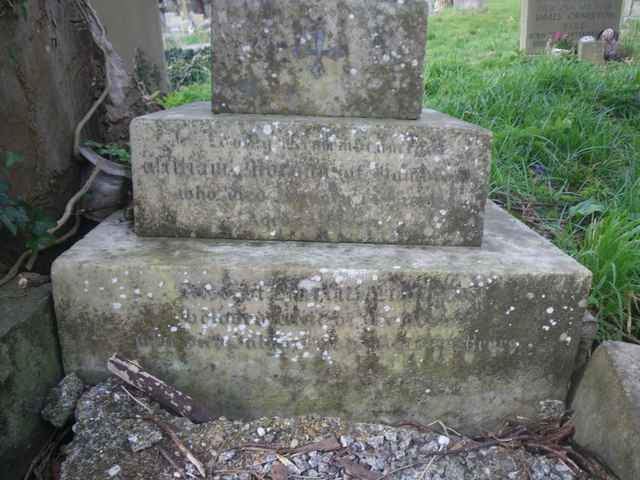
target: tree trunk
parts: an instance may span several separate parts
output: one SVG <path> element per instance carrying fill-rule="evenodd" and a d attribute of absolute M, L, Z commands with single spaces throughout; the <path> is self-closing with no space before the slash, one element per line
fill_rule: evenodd
<path fill-rule="evenodd" d="M 140 95 L 130 77 L 120 71 L 121 61 L 107 53 L 95 42 L 97 28 L 86 14 L 84 0 L 51 1 L 47 0 L 27 0 L 23 2 L 0 0 L 0 51 L 4 52 L 0 57 L 0 166 L 4 166 L 7 155 L 20 159 L 9 171 L 0 167 L 0 176 L 10 184 L 12 196 L 22 198 L 32 207 L 38 207 L 53 218 L 60 215 L 69 199 L 79 189 L 81 160 L 74 158 L 74 132 L 78 124 L 104 90 L 106 84 L 105 75 L 109 72 L 113 87 L 107 100 L 83 129 L 83 138 L 101 141 L 128 138 L 128 122 L 134 114 L 131 105 L 141 106 Z M 3 248 L 1 261 L 12 264 L 24 247 L 14 242 L 13 249 Z M 0 227 L 0 244 L 9 246 L 11 238 L 7 230 Z"/>

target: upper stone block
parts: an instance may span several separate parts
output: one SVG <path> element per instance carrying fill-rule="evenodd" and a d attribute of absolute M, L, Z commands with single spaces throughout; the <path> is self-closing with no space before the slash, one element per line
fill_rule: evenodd
<path fill-rule="evenodd" d="M 428 2 L 423 0 L 249 0 L 241 2 L 234 0 L 213 0 L 212 36 L 213 48 L 213 112 L 218 113 L 247 113 L 366 117 L 416 119 L 422 114 L 423 78 L 428 10 Z"/>
<path fill-rule="evenodd" d="M 133 177 L 137 234 L 142 236 L 383 243 L 460 246 L 479 246 L 482 238 L 484 209 L 487 196 L 492 133 L 486 130 L 431 110 L 425 110 L 420 121 L 235 114 L 213 115 L 206 104 L 197 103 L 137 118 L 131 127 Z"/>

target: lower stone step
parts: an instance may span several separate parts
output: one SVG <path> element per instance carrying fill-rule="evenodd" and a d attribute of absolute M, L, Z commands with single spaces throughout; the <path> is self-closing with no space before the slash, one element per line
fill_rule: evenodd
<path fill-rule="evenodd" d="M 62 376 L 62 368 L 51 301 L 51 285 L 44 285 L 22 289 L 16 280 L 0 288 L 0 473 L 3 480 L 23 479 L 32 461 L 50 438 L 53 431 L 52 427 L 43 420 L 40 413 L 50 389 L 56 385 Z"/>
<path fill-rule="evenodd" d="M 590 285 L 590 272 L 493 204 L 488 206 L 484 243 L 482 248 L 452 247 L 408 247 L 379 245 L 155 239 L 137 237 L 120 213 L 113 216 L 56 261 L 53 268 L 54 295 L 66 372 L 75 371 L 93 383 L 107 376 L 106 361 L 115 351 L 138 360 L 149 370 L 208 404 L 214 415 L 249 418 L 317 413 L 368 421 L 439 420 L 470 430 L 493 427 L 506 415 L 533 415 L 543 399 L 564 399 L 578 345 L 580 326 Z"/>

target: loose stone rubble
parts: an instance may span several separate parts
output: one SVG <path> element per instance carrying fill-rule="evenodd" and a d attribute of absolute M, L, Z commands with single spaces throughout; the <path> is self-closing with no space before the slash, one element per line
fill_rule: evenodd
<path fill-rule="evenodd" d="M 60 428 L 65 426 L 68 421 L 72 418 L 75 406 L 84 389 L 84 385 L 81 379 L 75 373 L 71 373 L 61 380 L 59 384 L 51 390 L 46 400 L 46 403 L 42 411 L 42 417 L 56 427 Z"/>
<path fill-rule="evenodd" d="M 247 423 L 222 419 L 197 426 L 185 419 L 174 417 L 152 405 L 155 417 L 175 431 L 181 440 L 206 467 L 207 478 L 225 480 L 246 480 L 270 476 L 273 465 L 279 462 L 286 464 L 290 478 L 315 478 L 322 479 L 345 478 L 345 471 L 339 459 L 345 459 L 371 470 L 366 476 L 372 478 L 441 480 L 446 479 L 485 480 L 493 479 L 569 480 L 576 478 L 569 468 L 559 461 L 524 452 L 495 447 L 466 452 L 458 455 L 434 456 L 434 452 L 444 453 L 464 445 L 464 439 L 454 434 L 421 433 L 413 429 L 371 424 L 351 423 L 330 417 L 264 418 Z M 66 448 L 68 456 L 62 467 L 61 480 L 124 479 L 154 479 L 199 478 L 193 466 L 180 457 L 175 446 L 167 436 L 154 447 L 134 453 L 129 446 L 131 434 L 149 423 L 144 418 L 149 416 L 149 412 L 132 400 L 117 380 L 108 380 L 86 393 L 77 405 L 74 441 Z M 300 448 L 319 441 L 335 443 L 336 450 L 322 452 L 322 445 L 316 445 L 318 450 L 278 456 L 273 448 Z M 179 469 L 171 465 L 164 455 L 168 455 Z M 398 469 L 414 464 L 419 465 L 392 473 Z"/>

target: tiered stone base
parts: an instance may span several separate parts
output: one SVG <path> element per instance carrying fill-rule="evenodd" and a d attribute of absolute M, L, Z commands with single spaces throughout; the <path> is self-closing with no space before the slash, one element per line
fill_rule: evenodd
<path fill-rule="evenodd" d="M 488 205 L 483 248 L 411 247 L 378 245 L 161 239 L 139 238 L 117 213 L 57 260 L 53 269 L 54 293 L 66 372 L 76 371 L 91 382 L 105 378 L 107 358 L 115 352 L 137 359 L 144 367 L 208 404 L 216 416 L 249 417 L 319 413 L 361 420 L 389 421 L 412 419 L 425 422 L 437 419 L 468 429 L 490 428 L 507 415 L 532 415 L 542 399 L 564 399 L 577 347 L 591 273 L 494 205 Z"/>

